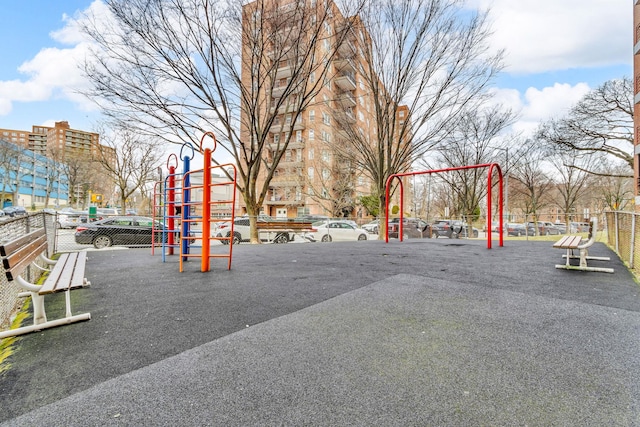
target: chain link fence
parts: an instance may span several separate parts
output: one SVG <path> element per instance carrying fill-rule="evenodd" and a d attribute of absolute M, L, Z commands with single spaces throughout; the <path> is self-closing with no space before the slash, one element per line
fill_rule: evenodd
<path fill-rule="evenodd" d="M 4 217 L 0 223 L 0 243 L 6 243 L 27 234 L 32 231 L 44 227 L 47 233 L 48 249 L 48 255 L 52 255 L 55 251 L 56 230 L 55 225 L 55 215 L 47 214 L 42 212 L 32 214 L 14 217 Z M 3 265 L 3 270 L 0 280 L 0 329 L 8 329 L 11 320 L 11 316 L 20 308 L 24 300 L 17 295 L 23 290 L 15 281 L 9 282 L 6 277 Z M 36 268 L 28 267 L 25 279 L 33 283 L 36 282 L 41 274 L 41 271 Z"/>
<path fill-rule="evenodd" d="M 605 212 L 606 226 L 606 242 L 633 271 L 636 274 L 640 273 L 640 243 L 639 239 L 640 227 L 640 214 L 629 212 L 611 211 Z"/>

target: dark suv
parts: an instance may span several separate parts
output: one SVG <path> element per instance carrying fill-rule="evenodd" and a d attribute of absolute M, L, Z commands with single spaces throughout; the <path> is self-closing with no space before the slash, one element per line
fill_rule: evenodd
<path fill-rule="evenodd" d="M 463 230 L 463 222 L 458 220 L 437 220 L 432 226 L 432 237 L 436 238 L 444 236 L 450 238 L 458 238 Z"/>
<path fill-rule="evenodd" d="M 414 238 L 431 238 L 431 226 L 426 222 L 418 218 L 403 218 L 403 239 Z M 389 238 L 398 238 L 399 228 L 399 218 L 392 218 L 389 223 Z"/>

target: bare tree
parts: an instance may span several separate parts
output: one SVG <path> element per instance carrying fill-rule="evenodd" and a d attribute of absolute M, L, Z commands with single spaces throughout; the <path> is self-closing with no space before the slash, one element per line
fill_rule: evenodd
<path fill-rule="evenodd" d="M 549 194 L 554 185 L 553 181 L 546 170 L 544 165 L 547 155 L 539 145 L 533 144 L 531 140 L 526 140 L 524 146 L 529 148 L 526 156 L 512 168 L 510 175 L 512 182 L 510 189 L 513 201 L 511 206 L 519 206 L 524 215 L 533 215 L 533 222 L 537 222 L 539 213 L 550 203 L 549 198 Z M 539 231 L 536 226 L 536 234 Z"/>
<path fill-rule="evenodd" d="M 337 145 L 345 156 L 351 157 L 357 168 L 366 171 L 380 200 L 380 208 L 383 213 L 387 202 L 384 198 L 386 182 L 390 175 L 408 170 L 413 162 L 427 152 L 445 135 L 449 132 L 459 113 L 482 101 L 487 87 L 501 68 L 501 52 L 491 53 L 487 43 L 489 28 L 486 14 L 463 11 L 464 2 L 457 0 L 381 0 L 368 2 L 354 26 L 352 39 L 354 48 L 365 57 L 361 69 L 362 83 L 368 92 L 365 98 L 365 120 L 370 120 L 372 131 L 366 131 L 359 117 L 355 119 L 349 108 L 336 109 L 335 120 L 339 125 L 342 135 Z"/>
<path fill-rule="evenodd" d="M 84 29 L 98 47 L 84 70 L 94 85 L 90 94 L 100 100 L 106 114 L 138 130 L 171 143 L 189 141 L 197 146 L 203 131 L 213 131 L 223 149 L 236 161 L 239 172 L 238 190 L 242 193 L 251 222 L 251 242 L 259 242 L 255 221 L 277 167 L 292 139 L 291 127 L 304 107 L 308 105 L 321 88 L 332 58 L 349 26 L 346 20 L 341 30 L 329 35 L 324 24 L 340 13 L 332 2 L 319 1 L 259 0 L 250 3 L 238 0 L 215 2 L 207 0 L 106 0 L 111 19 L 105 26 L 103 19 L 88 16 Z M 269 141 L 269 129 L 280 126 L 286 137 L 276 142 Z M 284 111 L 291 114 L 292 121 L 277 120 Z M 333 40 L 328 49 L 320 44 L 329 37 Z M 287 74 L 279 72 L 286 67 Z"/>
<path fill-rule="evenodd" d="M 599 195 L 599 206 L 598 211 L 611 210 L 625 210 L 629 205 L 633 203 L 634 196 L 633 185 L 633 179 L 619 176 L 627 169 L 627 164 L 612 165 L 608 162 L 603 162 L 602 171 L 593 181 L 593 185 Z"/>
<path fill-rule="evenodd" d="M 2 170 L 2 195 L 3 199 L 7 199 L 7 194 L 9 194 L 13 204 L 17 206 L 18 200 L 18 192 L 20 184 L 24 177 L 29 173 L 24 164 L 27 160 L 26 150 L 19 146 L 5 141 L 0 141 L 0 170 Z M 0 200 L 1 203 L 5 200 Z"/>
<path fill-rule="evenodd" d="M 148 138 L 137 135 L 127 129 L 116 129 L 111 132 L 101 132 L 102 138 L 102 144 L 98 146 L 100 154 L 97 161 L 108 173 L 110 178 L 114 182 L 119 194 L 122 215 L 126 213 L 126 201 L 137 191 L 143 191 L 148 183 L 156 179 L 156 170 L 160 163 L 161 153 L 158 144 Z"/>
<path fill-rule="evenodd" d="M 513 112 L 498 105 L 485 109 L 468 111 L 460 117 L 459 123 L 453 130 L 437 147 L 435 158 L 435 165 L 425 162 L 427 169 L 442 168 L 451 168 L 490 163 L 494 161 L 494 157 L 499 148 L 508 146 L 509 138 L 498 138 L 504 129 L 511 125 L 515 119 Z M 465 217 L 470 222 L 478 216 L 481 211 L 481 203 L 487 195 L 488 188 L 487 181 L 487 170 L 475 168 L 473 169 L 462 169 L 442 174 L 442 179 L 447 183 L 449 190 L 454 197 L 453 215 Z"/>
<path fill-rule="evenodd" d="M 554 167 L 558 175 L 556 188 L 558 197 L 555 201 L 556 204 L 564 214 L 564 220 L 566 224 L 570 224 L 570 216 L 572 212 L 575 212 L 578 204 L 588 192 L 589 187 L 588 185 L 592 177 L 586 170 L 593 170 L 592 165 L 596 163 L 593 156 L 579 156 L 572 152 L 558 153 L 549 160 Z"/>
<path fill-rule="evenodd" d="M 627 77 L 606 82 L 596 89 L 586 94 L 570 111 L 566 117 L 559 119 L 554 119 L 542 124 L 538 132 L 538 139 L 554 145 L 559 149 L 572 151 L 579 155 L 598 153 L 602 153 L 613 158 L 623 160 L 628 166 L 627 171 L 622 171 L 620 176 L 633 177 L 633 138 L 634 134 L 633 119 L 633 82 Z M 586 170 L 595 175 L 602 173 L 596 170 Z"/>

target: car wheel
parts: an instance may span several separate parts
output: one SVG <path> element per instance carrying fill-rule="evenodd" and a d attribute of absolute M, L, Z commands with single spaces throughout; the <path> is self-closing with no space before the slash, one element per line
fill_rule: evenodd
<path fill-rule="evenodd" d="M 61 225 L 61 223 L 56 221 L 55 224 L 55 228 L 58 229 L 62 228 Z"/>
<path fill-rule="evenodd" d="M 237 233 L 234 233 L 233 240 L 233 244 L 240 244 L 241 242 L 241 235 Z"/>
<path fill-rule="evenodd" d="M 358 240 L 360 241 L 367 240 L 367 236 L 365 234 L 361 234 L 358 236 Z"/>
<path fill-rule="evenodd" d="M 324 242 L 331 242 L 332 240 L 331 236 L 329 235 L 324 235 L 323 237 L 322 235 L 321 241 Z"/>
<path fill-rule="evenodd" d="M 289 238 L 287 234 L 285 233 L 280 233 L 274 238 L 273 243 L 279 244 L 286 243 L 290 242 L 289 241 Z"/>
<path fill-rule="evenodd" d="M 409 235 L 405 233 L 403 233 L 403 240 L 407 240 L 409 239 Z"/>
<path fill-rule="evenodd" d="M 449 238 L 452 239 L 458 239 L 459 237 L 458 233 L 454 232 L 452 232 Z"/>
<path fill-rule="evenodd" d="M 93 244 L 96 249 L 99 249 L 112 246 L 112 240 L 110 236 L 104 235 L 99 235 L 94 239 Z"/>
<path fill-rule="evenodd" d="M 517 237 L 521 237 L 522 235 L 522 234 L 519 230 L 516 235 Z"/>
<path fill-rule="evenodd" d="M 474 231 L 473 236 L 474 238 L 478 238 L 479 237 L 479 233 L 476 231 Z"/>
<path fill-rule="evenodd" d="M 373 234 L 378 234 L 379 230 L 378 231 L 378 227 L 375 227 L 373 230 Z"/>

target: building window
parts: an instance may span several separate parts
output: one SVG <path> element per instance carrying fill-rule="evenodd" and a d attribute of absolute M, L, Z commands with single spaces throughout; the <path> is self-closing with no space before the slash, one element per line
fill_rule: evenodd
<path fill-rule="evenodd" d="M 309 140 L 314 140 L 315 138 L 315 133 L 314 129 L 309 129 Z"/>
<path fill-rule="evenodd" d="M 315 120 L 315 111 L 313 110 L 309 110 L 309 120 L 310 122 L 314 122 Z"/>
<path fill-rule="evenodd" d="M 313 167 L 309 167 L 307 172 L 308 174 L 308 178 L 311 180 L 315 179 L 314 178 L 314 169 Z"/>
<path fill-rule="evenodd" d="M 308 158 L 309 160 L 313 160 L 314 158 L 314 149 L 312 148 L 311 147 L 308 151 Z"/>
<path fill-rule="evenodd" d="M 322 117 L 323 115 L 323 123 L 326 125 L 330 125 L 331 123 L 331 119 L 329 115 L 329 114 L 323 112 Z"/>
<path fill-rule="evenodd" d="M 330 156 L 328 151 L 326 150 L 322 150 L 322 161 L 325 162 L 329 162 Z"/>
<path fill-rule="evenodd" d="M 296 131 L 296 142 L 301 143 L 303 139 L 302 136 L 302 132 L 303 131 L 300 130 Z"/>

